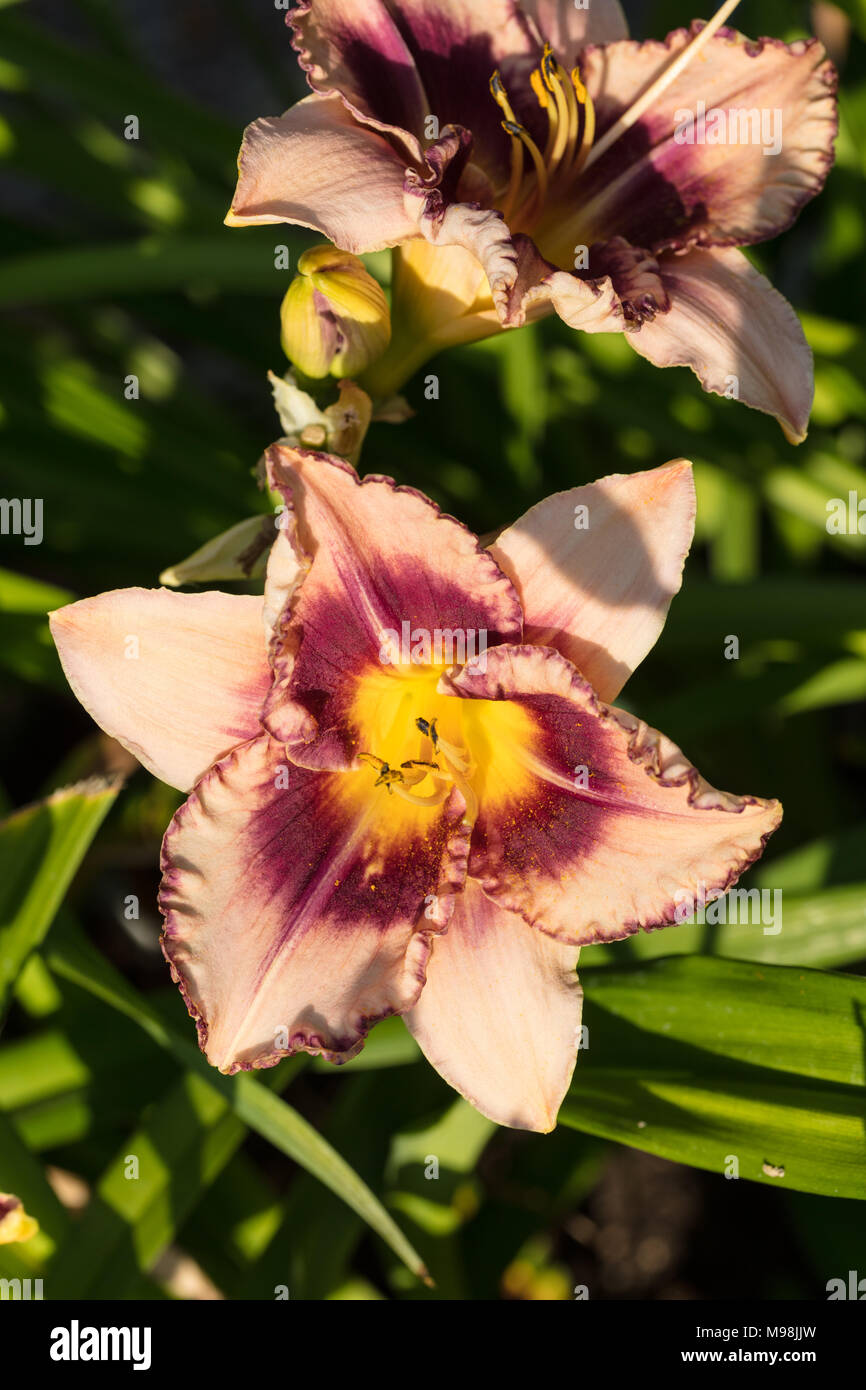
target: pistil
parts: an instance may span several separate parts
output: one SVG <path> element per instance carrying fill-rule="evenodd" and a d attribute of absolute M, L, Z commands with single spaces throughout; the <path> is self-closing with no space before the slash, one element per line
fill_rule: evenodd
<path fill-rule="evenodd" d="M 588 168 L 595 162 L 640 119 L 644 113 L 671 84 L 694 60 L 710 40 L 724 24 L 738 4 L 740 0 L 726 0 L 716 14 L 676 56 L 653 83 L 644 91 L 627 111 L 611 126 L 594 146 L 586 159 L 584 167 Z"/>
<path fill-rule="evenodd" d="M 437 729 L 437 721 L 420 718 L 415 721 L 417 729 L 430 740 L 435 754 L 444 762 L 454 784 L 460 792 L 465 802 L 464 823 L 472 827 L 477 819 L 479 808 L 478 798 L 471 786 L 469 779 L 474 771 L 474 765 L 467 751 L 442 738 Z"/>

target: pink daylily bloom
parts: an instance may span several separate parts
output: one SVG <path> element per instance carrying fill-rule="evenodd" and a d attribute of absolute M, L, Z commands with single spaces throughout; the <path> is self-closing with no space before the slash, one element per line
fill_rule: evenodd
<path fill-rule="evenodd" d="M 714 791 L 669 740 L 610 703 L 659 636 L 691 542 L 695 508 L 691 466 L 682 461 L 642 474 L 609 478 L 543 500 L 487 548 L 421 494 L 377 475 L 363 480 L 343 461 L 279 444 L 267 452 L 269 483 L 287 507 L 269 561 L 264 599 L 130 589 L 83 600 L 52 614 L 51 629 L 71 687 L 95 720 L 163 780 L 191 794 L 167 830 L 163 850 L 163 948 L 211 1062 L 225 1072 L 270 1066 L 299 1049 L 341 1062 L 355 1056 L 375 1021 L 399 1012 L 436 1069 L 474 1105 L 499 1123 L 543 1131 L 552 1128 L 575 1062 L 582 1004 L 575 968 L 580 947 L 672 923 L 680 901 L 727 889 L 758 856 L 782 815 L 778 803 Z"/>
<path fill-rule="evenodd" d="M 689 365 L 708 391 L 730 396 L 777 417 L 792 443 L 804 439 L 813 395 L 812 358 L 794 311 L 738 249 L 777 236 L 822 187 L 834 155 L 836 74 L 818 41 L 749 40 L 720 24 L 737 2 L 728 0 L 711 24 L 676 30 L 663 42 L 630 40 L 618 0 L 595 0 L 586 8 L 555 0 L 305 0 L 287 16 L 312 93 L 280 117 L 256 120 L 245 132 L 229 225 L 287 222 L 318 230 L 342 249 L 356 253 L 399 247 L 395 267 L 395 337 L 380 370 L 369 374 L 370 388 L 390 392 L 431 352 L 555 312 L 572 327 L 589 332 L 626 332 L 632 348 L 659 366 Z M 399 333 L 400 307 L 405 306 L 409 326 Z"/>

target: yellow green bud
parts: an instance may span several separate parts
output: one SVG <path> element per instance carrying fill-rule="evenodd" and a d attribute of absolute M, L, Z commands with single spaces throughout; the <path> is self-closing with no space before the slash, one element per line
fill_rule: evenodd
<path fill-rule="evenodd" d="M 0 1192 L 0 1244 L 9 1244 L 27 1241 L 39 1231 L 38 1222 L 26 1213 L 20 1199 L 14 1195 Z"/>
<path fill-rule="evenodd" d="M 300 257 L 298 274 L 284 297 L 281 311 L 282 345 L 287 357 L 308 377 L 354 377 L 380 356 L 388 345 L 391 334 L 390 310 L 382 288 L 367 271 L 359 258 L 328 244 L 309 249 Z"/>

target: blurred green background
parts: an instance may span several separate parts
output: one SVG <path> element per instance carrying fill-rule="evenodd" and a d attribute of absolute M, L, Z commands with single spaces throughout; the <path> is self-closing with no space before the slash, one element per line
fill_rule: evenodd
<path fill-rule="evenodd" d="M 339 1072 L 311 1060 L 287 1062 L 264 1080 L 216 1084 L 197 1063 L 190 1024 L 158 952 L 155 901 L 160 836 L 179 797 L 137 770 L 120 795 L 94 787 L 10 819 L 0 842 L 0 1190 L 19 1192 L 43 1229 L 28 1245 L 0 1247 L 0 1275 L 44 1274 L 47 1297 L 290 1297 L 571 1298 L 584 1286 L 592 1298 L 826 1298 L 826 1281 L 866 1267 L 863 1164 L 866 923 L 866 534 L 828 535 L 827 500 L 866 494 L 866 197 L 866 6 L 744 0 L 735 21 L 746 33 L 792 38 L 820 28 L 842 72 L 841 136 L 829 185 L 788 234 L 753 257 L 800 312 L 817 360 L 811 436 L 795 450 L 769 418 L 703 394 L 687 370 L 656 371 L 615 336 L 576 336 L 555 320 L 439 359 L 440 401 L 427 402 L 417 380 L 406 392 L 417 413 L 407 425 L 372 427 L 363 466 L 418 486 L 481 533 L 505 524 L 550 491 L 687 456 L 695 460 L 699 499 L 697 539 L 665 633 L 621 700 L 679 743 L 713 784 L 782 799 L 786 816 L 751 884 L 785 891 L 783 932 L 687 926 L 583 954 L 590 1042 L 558 1130 L 547 1138 L 497 1130 L 456 1098 L 414 1051 L 398 1019 L 379 1028 L 363 1057 Z M 0 0 L 0 152 L 3 186 L 0 365 L 0 494 L 44 499 L 42 545 L 0 535 L 0 812 L 6 814 L 82 777 L 130 768 L 70 696 L 47 634 L 46 610 L 110 587 L 156 586 L 160 571 L 265 504 L 253 481 L 257 458 L 279 432 L 265 373 L 284 371 L 277 311 L 289 277 L 273 265 L 276 244 L 296 255 L 315 238 L 288 228 L 224 229 L 243 124 L 287 107 L 303 92 L 280 12 L 266 0 L 70 0 L 66 5 Z M 636 36 L 658 36 L 714 7 L 665 2 L 625 4 Z M 419 1283 L 387 1219 L 394 1219 L 435 1274 L 435 1292 Z M 333 1151 L 370 1187 L 353 1190 Z M 741 1181 L 724 1178 L 729 1154 L 741 1156 Z M 139 140 L 124 140 L 125 116 L 139 117 Z M 123 398 L 128 374 L 140 378 L 140 400 Z M 740 637 L 740 660 L 723 658 L 728 635 Z M 784 1180 L 765 1174 L 762 1162 L 786 1166 Z M 141 902 L 138 920 L 124 915 L 130 894 Z M 306 1120 L 334 1149 L 318 1150 Z"/>

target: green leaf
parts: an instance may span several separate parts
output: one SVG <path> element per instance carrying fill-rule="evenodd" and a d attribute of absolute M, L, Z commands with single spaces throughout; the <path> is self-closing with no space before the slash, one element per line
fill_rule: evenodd
<path fill-rule="evenodd" d="M 234 1078 L 236 1089 L 235 1112 L 249 1125 L 283 1152 L 300 1163 L 336 1193 L 376 1231 L 406 1266 L 425 1282 L 429 1282 L 429 1276 L 417 1253 L 367 1186 L 333 1148 L 304 1120 L 277 1097 L 267 1091 L 249 1074 L 243 1073 Z"/>
<path fill-rule="evenodd" d="M 802 969 L 699 958 L 672 958 L 620 969 L 583 970 L 589 1047 L 580 1054 L 573 1084 L 560 1116 L 563 1123 L 676 1160 L 720 1172 L 736 1156 L 740 1177 L 827 1195 L 866 1198 L 866 1142 L 864 1138 L 864 1025 L 866 1021 L 866 980 Z"/>
<path fill-rule="evenodd" d="M 98 296 L 143 295 L 166 290 L 182 290 L 209 282 L 222 292 L 242 290 L 248 293 L 274 294 L 274 303 L 285 288 L 286 272 L 275 269 L 273 243 L 246 230 L 226 229 L 202 236 L 148 237 L 125 243 L 46 251 L 6 259 L 0 270 L 0 305 L 9 307 L 17 305 L 54 304 Z M 300 251 L 299 237 L 281 228 L 281 242 Z"/>
<path fill-rule="evenodd" d="M 817 576 L 805 578 L 789 574 L 743 584 L 717 585 L 692 575 L 672 606 L 660 645 L 666 653 L 687 649 L 690 659 L 709 648 L 721 653 L 726 634 L 732 632 L 732 615 L 736 615 L 734 626 L 743 650 L 750 642 L 781 638 L 819 648 L 840 644 L 849 634 L 866 630 L 866 586 L 860 582 Z"/>
<path fill-rule="evenodd" d="M 84 1216 L 59 1251 L 51 1267 L 52 1298 L 115 1298 L 127 1296 L 130 1277 L 136 1271 L 147 1273 L 178 1232 L 188 1214 L 243 1141 L 245 1128 L 224 1098 L 195 1075 L 187 1074 L 175 1082 L 141 1127 L 128 1138 L 100 1180 Z"/>
<path fill-rule="evenodd" d="M 763 872 L 768 891 L 781 891 L 781 911 L 772 910 L 776 919 L 766 932 L 760 922 L 741 922 L 723 925 L 686 923 L 653 933 L 641 933 L 624 943 L 586 947 L 581 958 L 584 966 L 621 963 L 624 946 L 630 958 L 649 959 L 682 954 L 706 955 L 782 965 L 800 965 L 822 968 L 841 967 L 866 959 L 866 883 L 846 884 L 817 893 L 800 895 L 770 886 L 778 882 L 772 875 L 776 860 Z"/>
<path fill-rule="evenodd" d="M 23 680 L 63 688 L 64 683 L 46 619 L 46 613 L 71 601 L 74 596 L 62 589 L 7 570 L 0 569 L 0 667 Z"/>
<path fill-rule="evenodd" d="M 42 944 L 68 888 L 104 818 L 118 794 L 121 780 L 93 779 L 62 790 L 43 800 L 18 811 L 0 824 L 0 1010 L 30 953 Z"/>
<path fill-rule="evenodd" d="M 361 1071 L 404 1066 L 417 1062 L 423 1055 L 401 1016 L 393 1016 L 382 1021 L 371 1032 L 361 1053 L 352 1060 L 350 1071 L 352 1075 Z M 313 1063 L 314 1071 L 333 1076 L 333 1066 L 322 1058 L 316 1058 Z"/>
<path fill-rule="evenodd" d="M 778 704 L 779 712 L 786 714 L 792 714 L 836 705 L 857 703 L 866 698 L 866 660 L 850 657 L 832 663 L 791 691 Z"/>

